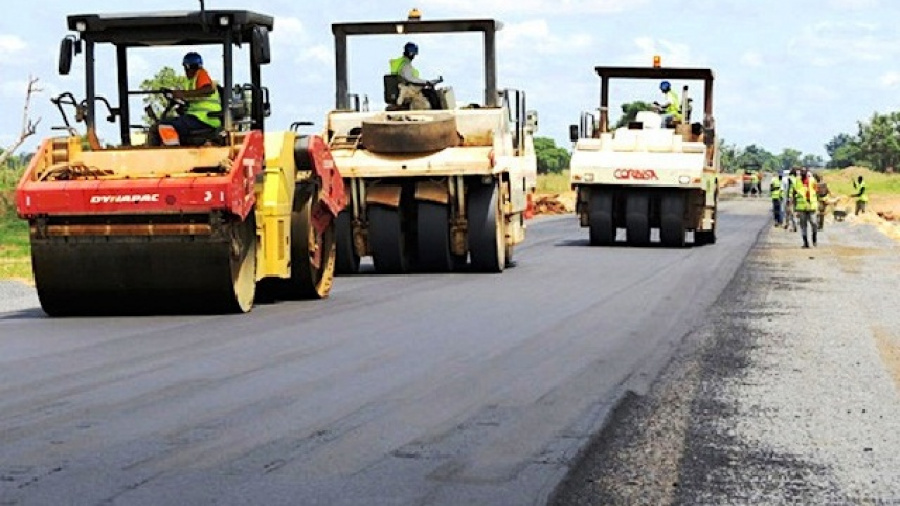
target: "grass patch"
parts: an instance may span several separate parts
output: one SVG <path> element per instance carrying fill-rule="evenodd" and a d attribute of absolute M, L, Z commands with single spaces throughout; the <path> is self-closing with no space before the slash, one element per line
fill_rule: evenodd
<path fill-rule="evenodd" d="M 560 173 L 540 174 L 537 177 L 537 182 L 536 193 L 562 193 L 570 191 L 569 171 L 567 170 Z"/>
<path fill-rule="evenodd" d="M 32 276 L 30 257 L 30 248 L 28 234 L 28 223 L 16 215 L 14 195 L 14 189 L 23 170 L 0 169 L 0 279 L 16 278 L 20 279 L 31 280 Z"/>
<path fill-rule="evenodd" d="M 830 170 L 825 172 L 825 178 L 831 191 L 838 194 L 851 195 L 856 193 L 852 183 L 861 175 L 866 183 L 867 192 L 871 195 L 900 195 L 900 174 L 888 174 L 876 172 L 864 168 L 856 167 L 851 167 L 843 170 Z"/>

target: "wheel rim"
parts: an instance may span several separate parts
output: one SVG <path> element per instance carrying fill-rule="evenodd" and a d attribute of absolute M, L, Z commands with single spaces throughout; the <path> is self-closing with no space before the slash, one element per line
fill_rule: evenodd
<path fill-rule="evenodd" d="M 252 307 L 256 289 L 256 269 L 257 257 L 255 220 L 249 219 L 236 227 L 235 237 L 232 238 L 232 255 L 231 262 L 232 284 L 236 309 L 240 312 L 248 312 Z M 251 211 L 251 215 L 255 214 Z"/>
<path fill-rule="evenodd" d="M 468 207 L 469 217 L 469 245 L 472 266 L 475 270 L 485 272 L 502 272 L 505 266 L 505 236 L 503 228 L 503 218 L 502 211 L 499 205 L 499 187 L 495 185 L 472 185 L 469 189 Z"/>
<path fill-rule="evenodd" d="M 292 275 L 291 284 L 294 289 L 290 291 L 290 298 L 322 299 L 328 296 L 333 283 L 336 254 L 334 243 L 334 221 L 331 219 L 320 235 L 312 224 L 313 205 L 320 205 L 311 198 L 307 197 L 302 203 L 295 203 L 295 209 L 292 213 Z M 318 252 L 319 258 L 319 266 L 314 265 L 314 259 Z"/>

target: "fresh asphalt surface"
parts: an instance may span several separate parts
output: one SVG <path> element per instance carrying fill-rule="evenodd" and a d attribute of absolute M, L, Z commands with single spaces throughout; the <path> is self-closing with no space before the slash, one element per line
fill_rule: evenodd
<path fill-rule="evenodd" d="M 517 266 L 499 275 L 471 274 L 363 275 L 337 278 L 330 300 L 256 306 L 248 315 L 48 319 L 38 307 L 0 314 L 0 505 L 190 504 L 343 505 L 542 505 L 625 391 L 644 392 L 687 332 L 695 327 L 732 277 L 768 220 L 766 201 L 723 201 L 716 245 L 681 249 L 587 246 L 587 233 L 572 215 L 530 221 L 526 242 L 516 250 Z"/>

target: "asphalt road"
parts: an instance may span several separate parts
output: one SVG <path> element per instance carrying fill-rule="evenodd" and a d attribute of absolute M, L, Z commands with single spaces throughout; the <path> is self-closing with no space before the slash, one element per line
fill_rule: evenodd
<path fill-rule="evenodd" d="M 643 392 L 729 282 L 768 220 L 766 201 L 723 201 L 717 245 L 676 250 L 660 248 L 590 248 L 573 215 L 531 221 L 526 243 L 516 251 L 517 266 L 500 275 L 468 274 L 390 276 L 372 275 L 338 278 L 329 301 L 261 305 L 245 316 L 49 319 L 37 308 L 0 314 L 0 504 L 147 505 L 186 504 L 468 505 L 543 504 L 615 404 L 627 391 Z"/>

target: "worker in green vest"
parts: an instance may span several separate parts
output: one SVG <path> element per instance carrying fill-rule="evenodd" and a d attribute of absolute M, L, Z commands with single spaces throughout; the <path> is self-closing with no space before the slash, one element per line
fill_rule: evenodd
<path fill-rule="evenodd" d="M 829 198 L 831 197 L 831 193 L 827 183 L 822 174 L 813 174 L 816 178 L 816 183 L 818 203 L 817 224 L 818 230 L 823 230 L 824 228 L 825 216 L 827 209 Z"/>
<path fill-rule="evenodd" d="M 857 192 L 854 196 L 856 199 L 855 215 L 866 212 L 866 205 L 869 200 L 869 196 L 866 190 L 866 185 L 861 174 L 853 185 Z"/>
<path fill-rule="evenodd" d="M 400 77 L 398 105 L 404 106 L 414 110 L 441 109 L 439 98 L 433 86 L 444 81 L 442 76 L 435 80 L 425 80 L 420 78 L 419 71 L 412 64 L 414 58 L 418 55 L 419 49 L 416 43 L 409 42 L 404 45 L 403 54 L 399 57 L 390 60 L 390 75 L 396 75 Z"/>
<path fill-rule="evenodd" d="M 658 112 L 662 113 L 662 119 L 661 126 L 664 128 L 674 128 L 675 122 L 683 122 L 681 110 L 681 101 L 677 92 L 673 89 L 669 81 L 662 81 L 660 84 L 660 90 L 664 96 L 664 103 L 654 102 L 653 104 Z"/>
<path fill-rule="evenodd" d="M 782 191 L 781 174 L 774 174 L 770 181 L 770 195 L 772 203 L 773 215 L 775 221 L 774 226 L 780 226 L 782 223 L 782 199 L 783 195 Z"/>
<path fill-rule="evenodd" d="M 170 90 L 173 99 L 186 102 L 187 107 L 184 113 L 174 118 L 164 118 L 150 128 L 148 138 L 150 145 L 157 146 L 162 144 L 171 145 L 177 145 L 190 134 L 198 132 L 205 133 L 212 133 L 221 127 L 221 119 L 222 107 L 217 85 L 203 67 L 202 57 L 197 52 L 189 52 L 183 56 L 183 67 L 187 78 L 189 82 L 187 90 Z M 164 138 L 160 135 L 159 128 L 161 126 L 171 126 L 177 133 L 177 139 Z"/>
<path fill-rule="evenodd" d="M 807 236 L 807 227 L 811 228 L 812 243 L 815 247 L 817 243 L 817 228 L 815 222 L 815 214 L 818 208 L 818 203 L 815 180 L 808 170 L 804 170 L 799 177 L 795 179 L 792 189 L 792 193 L 795 199 L 794 207 L 800 222 L 800 228 L 803 240 L 803 248 L 809 248 L 809 244 Z"/>
<path fill-rule="evenodd" d="M 759 197 L 758 189 L 759 191 L 760 177 L 759 173 L 760 172 L 756 171 L 751 174 L 751 187 L 750 191 L 751 195 Z"/>

